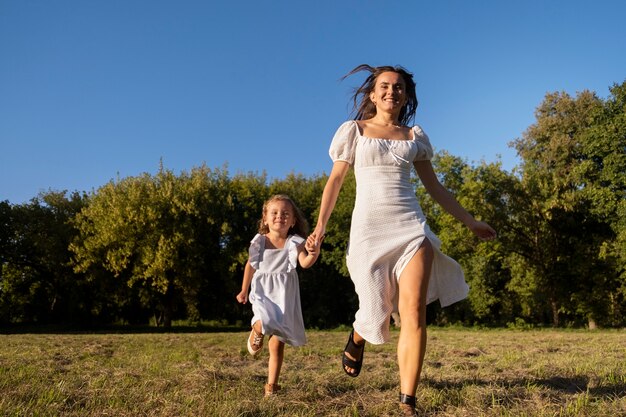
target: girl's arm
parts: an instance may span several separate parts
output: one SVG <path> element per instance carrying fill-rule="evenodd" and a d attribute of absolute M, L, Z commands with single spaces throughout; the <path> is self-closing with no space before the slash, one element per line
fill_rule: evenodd
<path fill-rule="evenodd" d="M 301 267 L 306 269 L 311 267 L 315 263 L 318 258 L 320 253 L 319 249 L 321 245 L 321 241 L 316 244 L 311 236 L 307 237 L 307 241 L 298 246 L 298 260 Z"/>
<path fill-rule="evenodd" d="M 432 197 L 439 204 L 449 213 L 458 220 L 467 226 L 475 235 L 484 240 L 490 240 L 496 238 L 496 231 L 486 223 L 477 220 L 461 206 L 451 193 L 439 182 L 433 169 L 431 162 L 427 161 L 418 161 L 414 162 L 414 166 L 420 179 L 426 190 Z"/>
<path fill-rule="evenodd" d="M 243 304 L 246 304 L 248 297 L 248 293 L 252 278 L 254 274 L 255 270 L 250 264 L 249 259 L 245 266 L 243 280 L 242 284 L 241 291 L 236 297 L 237 301 Z"/>
<path fill-rule="evenodd" d="M 315 245 L 319 246 L 325 234 L 327 223 L 331 215 L 336 203 L 338 195 L 344 182 L 345 176 L 348 171 L 350 166 L 348 162 L 342 161 L 335 161 L 324 189 L 320 205 L 320 209 L 316 227 L 311 235 L 315 240 Z"/>

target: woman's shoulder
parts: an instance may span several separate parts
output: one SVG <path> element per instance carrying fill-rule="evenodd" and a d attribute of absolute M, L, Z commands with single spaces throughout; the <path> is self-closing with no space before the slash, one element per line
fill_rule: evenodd
<path fill-rule="evenodd" d="M 418 124 L 415 124 L 411 127 L 410 128 L 415 131 L 423 132 L 423 130 L 422 126 Z"/>
<path fill-rule="evenodd" d="M 359 128 L 355 120 L 349 120 L 342 123 L 337 129 L 333 137 L 333 146 L 339 146 L 343 147 L 347 143 L 349 143 L 357 139 L 360 134 Z"/>
<path fill-rule="evenodd" d="M 350 164 L 354 163 L 354 154 L 357 141 L 360 135 L 357 124 L 353 119 L 342 123 L 334 134 L 329 150 L 329 154 L 333 162 L 340 161 L 344 161 Z"/>
<path fill-rule="evenodd" d="M 412 127 L 413 135 L 413 142 L 417 144 L 418 151 L 415 157 L 415 161 L 431 160 L 434 155 L 434 151 L 432 145 L 428 136 L 424 131 L 420 125 L 415 125 Z"/>
<path fill-rule="evenodd" d="M 337 130 L 338 132 L 341 131 L 345 132 L 350 131 L 359 131 L 360 128 L 357 120 L 346 120 L 340 124 Z"/>
<path fill-rule="evenodd" d="M 417 124 L 416 124 L 411 127 L 411 129 L 414 134 L 414 139 L 419 140 L 420 140 L 424 138 L 428 141 L 428 137 L 421 125 Z"/>

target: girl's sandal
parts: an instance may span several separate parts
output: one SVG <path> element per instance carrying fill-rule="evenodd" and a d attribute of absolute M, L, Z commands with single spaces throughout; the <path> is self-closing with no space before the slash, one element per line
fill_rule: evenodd
<path fill-rule="evenodd" d="M 269 397 L 276 394 L 281 388 L 280 385 L 276 384 L 271 384 L 269 383 L 264 385 L 264 393 L 265 397 Z"/>
<path fill-rule="evenodd" d="M 263 344 L 263 333 L 256 333 L 253 327 L 247 341 L 247 349 L 251 355 L 255 356 L 261 351 Z M 252 344 L 251 340 L 252 338 Z"/>
<path fill-rule="evenodd" d="M 349 337 L 342 356 L 342 367 L 345 373 L 351 377 L 357 377 L 360 373 L 363 361 L 364 350 L 365 346 L 365 340 L 361 345 L 357 345 L 354 341 L 354 328 L 349 336 Z M 360 360 L 354 360 L 349 358 L 345 353 L 349 353 L 354 358 L 360 357 Z M 352 368 L 355 372 L 350 372 L 345 368 Z"/>
<path fill-rule="evenodd" d="M 416 411 L 416 397 L 400 393 L 400 399 L 399 397 L 400 405 L 400 410 L 403 416 L 410 417 L 417 417 L 418 415 Z"/>

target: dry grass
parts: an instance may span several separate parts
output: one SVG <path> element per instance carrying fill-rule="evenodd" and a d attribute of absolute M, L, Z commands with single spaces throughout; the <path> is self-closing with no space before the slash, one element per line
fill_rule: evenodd
<path fill-rule="evenodd" d="M 248 355 L 245 346 L 247 332 L 227 333 L 77 334 L 0 334 L 0 416 L 374 416 L 393 416 L 397 407 L 398 382 L 395 349 L 396 331 L 392 343 L 380 346 L 367 345 L 364 367 L 360 377 L 353 379 L 344 375 L 338 362 L 348 332 L 308 331 L 309 345 L 299 349 L 287 347 L 281 382 L 283 389 L 277 397 L 262 400 L 262 387 L 267 373 L 267 352 L 255 359 Z M 425 416 L 626 416 L 626 331 L 532 331 L 449 329 L 431 328 L 429 332 L 429 342 L 422 383 L 418 392 L 418 408 Z"/>

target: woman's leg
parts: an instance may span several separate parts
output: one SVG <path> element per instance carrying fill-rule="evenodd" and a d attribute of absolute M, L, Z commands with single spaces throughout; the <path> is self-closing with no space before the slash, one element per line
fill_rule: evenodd
<path fill-rule="evenodd" d="M 400 376 L 400 393 L 414 397 L 419 381 L 425 353 L 427 336 L 426 329 L 426 303 L 428 283 L 433 259 L 433 249 L 430 241 L 426 238 L 420 248 L 406 266 L 399 279 L 399 311 L 401 322 L 401 327 L 397 351 Z"/>
<path fill-rule="evenodd" d="M 357 362 L 362 360 L 363 350 L 361 347 L 366 343 L 365 339 L 358 334 L 356 330 L 353 330 L 352 339 L 355 345 L 359 348 L 361 348 L 359 352 L 356 354 L 351 353 L 349 349 L 344 350 L 344 355 L 351 360 Z M 350 366 L 344 365 L 345 371 L 349 374 L 354 375 L 357 373 L 357 369 L 351 368 Z"/>
<path fill-rule="evenodd" d="M 284 357 L 284 350 L 285 344 L 276 337 L 270 337 L 268 344 L 269 353 L 268 376 L 268 385 L 278 385 L 279 378 L 282 365 Z"/>

